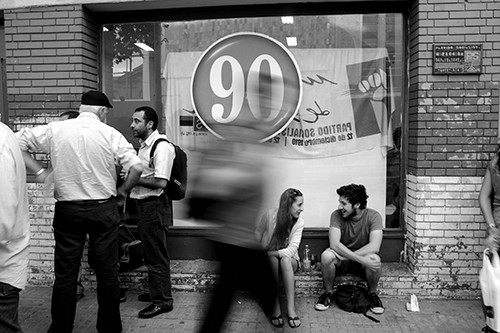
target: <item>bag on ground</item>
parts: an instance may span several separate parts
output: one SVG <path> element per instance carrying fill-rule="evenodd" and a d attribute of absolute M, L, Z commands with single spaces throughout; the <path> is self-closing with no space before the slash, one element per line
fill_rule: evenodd
<path fill-rule="evenodd" d="M 119 242 L 119 272 L 131 271 L 143 266 L 144 262 L 144 253 L 142 245 L 140 240 L 137 240 L 132 232 L 126 224 L 121 223 L 119 226 L 118 242 Z"/>
<path fill-rule="evenodd" d="M 349 312 L 360 313 L 375 322 L 380 322 L 377 319 L 367 314 L 368 309 L 369 310 L 371 303 L 367 289 L 363 287 L 356 285 L 346 284 L 348 285 L 339 285 L 334 295 L 334 299 L 338 307 L 345 311 Z"/>
<path fill-rule="evenodd" d="M 175 150 L 175 156 L 172 167 L 170 178 L 165 189 L 167 196 L 170 200 L 182 200 L 185 196 L 187 185 L 187 155 L 180 147 L 176 145 L 164 138 L 158 138 L 154 143 L 151 149 L 150 154 L 150 161 L 153 161 L 153 156 L 157 146 L 159 142 L 165 141 L 173 145 Z"/>
<path fill-rule="evenodd" d="M 498 253 L 487 248 L 483 253 L 483 264 L 479 276 L 484 316 L 485 316 L 487 326 L 485 328 L 487 332 L 500 332 L 500 261 Z"/>

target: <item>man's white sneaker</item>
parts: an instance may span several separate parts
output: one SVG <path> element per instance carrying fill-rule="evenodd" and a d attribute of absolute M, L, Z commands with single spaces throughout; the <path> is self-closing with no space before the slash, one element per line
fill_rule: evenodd
<path fill-rule="evenodd" d="M 383 306 L 381 301 L 376 292 L 371 292 L 369 295 L 371 302 L 370 311 L 374 313 L 375 314 L 383 314 L 385 310 Z"/>
<path fill-rule="evenodd" d="M 323 293 L 319 298 L 316 304 L 315 305 L 315 309 L 319 311 L 324 311 L 328 309 L 330 305 L 334 302 L 332 293 Z"/>

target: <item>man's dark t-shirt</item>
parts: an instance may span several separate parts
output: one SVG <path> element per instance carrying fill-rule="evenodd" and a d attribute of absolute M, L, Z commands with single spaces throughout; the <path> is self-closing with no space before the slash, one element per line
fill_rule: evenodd
<path fill-rule="evenodd" d="M 340 242 L 352 251 L 355 251 L 369 243 L 369 236 L 372 231 L 378 230 L 382 230 L 383 228 L 381 215 L 375 210 L 367 207 L 363 212 L 360 218 L 356 220 L 352 219 L 345 220 L 339 210 L 335 210 L 331 215 L 330 220 L 330 227 L 334 227 L 341 230 L 341 237 Z"/>

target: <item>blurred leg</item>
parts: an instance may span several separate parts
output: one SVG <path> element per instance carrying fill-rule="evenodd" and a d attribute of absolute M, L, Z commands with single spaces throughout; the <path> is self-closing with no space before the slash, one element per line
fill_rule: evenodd
<path fill-rule="evenodd" d="M 201 328 L 199 332 L 202 333 L 215 333 L 220 332 L 226 317 L 229 311 L 234 294 L 236 290 L 239 266 L 239 262 L 233 262 L 233 258 L 238 251 L 238 247 L 233 246 L 221 243 L 215 243 L 216 251 L 220 264 L 219 280 L 211 299 L 211 301 Z"/>

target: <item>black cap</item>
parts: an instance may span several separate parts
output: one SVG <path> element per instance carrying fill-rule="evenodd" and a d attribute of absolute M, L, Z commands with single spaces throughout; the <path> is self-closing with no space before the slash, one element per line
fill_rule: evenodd
<path fill-rule="evenodd" d="M 82 95 L 82 99 L 81 104 L 86 105 L 105 106 L 109 108 L 113 108 L 109 101 L 107 97 L 104 93 L 94 90 L 90 90 Z"/>

